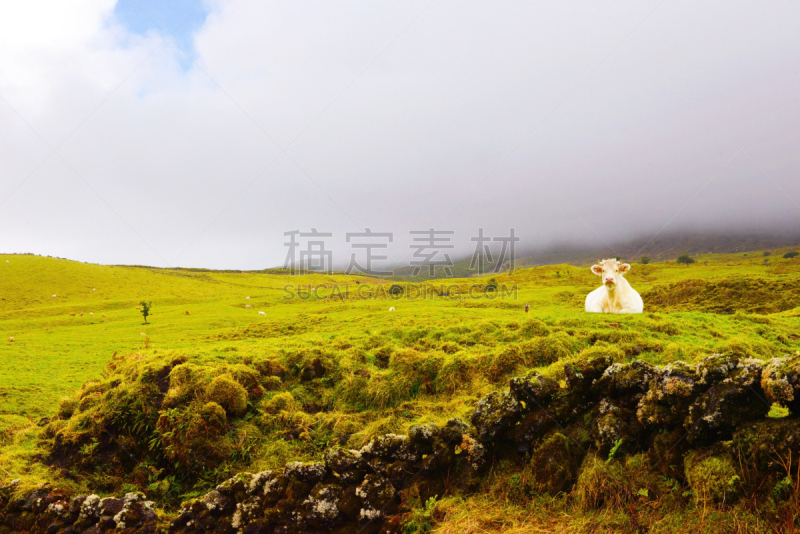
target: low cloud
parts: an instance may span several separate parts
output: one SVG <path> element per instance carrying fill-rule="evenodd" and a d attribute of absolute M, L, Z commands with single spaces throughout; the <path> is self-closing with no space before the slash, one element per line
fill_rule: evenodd
<path fill-rule="evenodd" d="M 393 232 L 392 262 L 408 262 L 410 231 L 434 228 L 455 231 L 455 255 L 469 253 L 480 226 L 490 235 L 506 235 L 512 226 L 529 248 L 556 242 L 608 244 L 632 237 L 686 229 L 712 232 L 773 231 L 797 224 L 800 211 L 800 100 L 795 92 L 800 85 L 800 4 L 785 3 L 768 10 L 746 3 L 647 2 L 636 6 L 588 2 L 550 4 L 418 2 L 396 4 L 266 3 L 231 0 L 204 1 L 205 21 L 191 32 L 189 56 L 155 27 L 135 34 L 111 1 L 85 1 L 65 7 L 46 2 L 24 2 L 3 8 L 0 30 L 0 250 L 34 252 L 97 262 L 255 269 L 284 263 L 284 231 L 316 229 L 334 234 L 329 245 L 344 262 L 352 252 L 344 234 L 365 229 Z"/>

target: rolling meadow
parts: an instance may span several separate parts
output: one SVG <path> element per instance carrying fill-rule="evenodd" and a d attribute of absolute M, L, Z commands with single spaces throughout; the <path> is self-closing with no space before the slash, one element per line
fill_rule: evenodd
<path fill-rule="evenodd" d="M 582 308 L 586 294 L 601 284 L 587 266 L 547 265 L 488 276 L 413 283 L 337 274 L 290 276 L 281 270 L 242 272 L 97 265 L 33 255 L 0 255 L 0 484 L 16 480 L 19 493 L 45 482 L 75 492 L 109 495 L 142 490 L 167 518 L 174 517 L 182 502 L 201 496 L 237 473 L 277 469 L 290 461 L 320 461 L 331 446 L 359 449 L 380 433 L 405 434 L 410 425 L 444 425 L 455 416 L 468 422 L 480 398 L 509 388 L 509 379 L 536 371 L 564 386 L 570 364 L 601 350 L 620 365 L 637 360 L 660 366 L 682 361 L 692 365 L 715 353 L 763 361 L 800 352 L 800 258 L 783 259 L 789 248 L 745 253 L 696 255 L 691 266 L 669 261 L 633 265 L 626 278 L 644 298 L 643 315 L 586 314 Z M 488 466 L 479 490 L 461 494 L 456 489 L 427 498 L 407 496 L 406 532 L 583 532 L 650 531 L 754 532 L 776 528 L 770 515 L 781 503 L 713 502 L 699 498 L 688 478 L 666 474 L 623 506 L 588 506 L 557 490 L 543 490 L 529 470 L 504 459 Z M 779 419 L 794 415 L 777 403 L 769 408 L 769 418 Z M 153 302 L 146 325 L 138 308 L 141 301 Z M 597 451 L 611 462 L 614 453 Z"/>

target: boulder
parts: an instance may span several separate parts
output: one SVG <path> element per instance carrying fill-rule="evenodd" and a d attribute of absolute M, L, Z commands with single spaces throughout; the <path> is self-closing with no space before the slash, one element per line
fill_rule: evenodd
<path fill-rule="evenodd" d="M 762 374 L 761 385 L 769 403 L 777 403 L 788 408 L 795 415 L 800 415 L 800 353 L 793 356 L 771 359 L 764 368 Z"/>
<path fill-rule="evenodd" d="M 494 392 L 481 399 L 471 417 L 471 421 L 476 430 L 479 440 L 484 443 L 494 441 L 503 433 L 515 425 L 522 415 L 523 407 L 519 401 L 508 392 Z"/>
<path fill-rule="evenodd" d="M 729 439 L 736 427 L 742 423 L 763 418 L 771 410 L 760 384 L 762 372 L 762 363 L 751 359 L 740 360 L 725 356 L 714 356 L 703 360 L 697 367 L 697 373 L 702 384 L 709 385 L 708 389 L 699 395 L 689 408 L 684 424 L 688 434 L 687 439 L 692 443 L 710 443 L 722 439 Z"/>
<path fill-rule="evenodd" d="M 698 383 L 700 379 L 697 374 L 696 368 L 681 361 L 677 361 L 664 367 L 651 381 L 648 390 L 640 400 L 637 411 L 637 417 L 640 423 L 647 427 L 671 427 L 682 425 L 689 411 L 689 407 L 698 395 L 706 388 Z"/>

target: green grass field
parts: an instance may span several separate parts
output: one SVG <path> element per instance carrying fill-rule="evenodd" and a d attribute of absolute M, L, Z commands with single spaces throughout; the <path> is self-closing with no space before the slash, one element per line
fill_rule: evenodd
<path fill-rule="evenodd" d="M 105 266 L 27 255 L 1 255 L 0 263 L 0 479 L 21 478 L 32 483 L 48 480 L 101 493 L 136 487 L 169 501 L 199 494 L 236 471 L 276 467 L 291 459 L 318 459 L 329 444 L 361 445 L 377 432 L 403 432 L 411 423 L 442 422 L 456 415 L 467 419 L 480 395 L 507 387 L 508 378 L 535 368 L 558 376 L 564 361 L 595 344 L 615 344 L 628 362 L 636 357 L 660 364 L 678 360 L 694 362 L 714 352 L 732 348 L 762 360 L 800 350 L 800 259 L 782 260 L 783 251 L 695 256 L 696 263 L 686 267 L 673 262 L 635 264 L 626 279 L 644 296 L 645 313 L 636 316 L 584 314 L 583 299 L 600 281 L 585 267 L 558 265 L 523 269 L 494 277 L 509 293 L 467 293 L 471 284 L 484 284 L 490 277 L 426 282 L 427 298 L 388 298 L 389 282 L 355 276 L 242 273 Z M 215 466 L 193 464 L 190 439 L 191 416 L 203 407 L 211 381 L 228 376 L 246 387 L 247 407 L 239 412 L 224 403 L 229 421 L 212 447 Z M 137 385 L 150 370 L 166 364 L 166 372 L 185 361 L 192 377 L 173 381 L 163 405 L 127 404 L 130 398 L 148 398 Z M 124 431 L 136 458 L 133 463 L 99 455 L 104 446 L 97 424 L 128 429 L 122 404 L 145 412 L 141 426 Z M 42 460 L 60 434 L 75 463 Z M 309 299 L 286 299 L 285 283 L 319 288 Z M 142 299 L 154 303 L 146 326 L 137 307 Z M 280 366 L 282 380 L 263 370 L 265 365 Z M 61 420 L 39 427 L 41 418 L 53 418 L 61 411 Z M 324 369 L 324 378 L 312 375 L 317 364 Z"/>

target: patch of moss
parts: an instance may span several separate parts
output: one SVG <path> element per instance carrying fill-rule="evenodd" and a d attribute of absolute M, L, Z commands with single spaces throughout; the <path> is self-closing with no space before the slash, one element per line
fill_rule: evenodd
<path fill-rule="evenodd" d="M 738 499 L 740 486 L 740 478 L 729 457 L 721 454 L 709 455 L 700 451 L 692 451 L 685 456 L 684 465 L 686 479 L 693 493 L 696 502 L 704 504 L 722 504 L 731 505 Z"/>
<path fill-rule="evenodd" d="M 530 463 L 532 474 L 539 492 L 545 491 L 552 495 L 569 490 L 575 478 L 577 466 L 582 453 L 578 444 L 573 442 L 563 432 L 552 432 L 533 452 Z"/>
<path fill-rule="evenodd" d="M 248 393 L 246 389 L 229 375 L 223 375 L 214 378 L 206 388 L 205 395 L 208 400 L 216 403 L 224 408 L 226 412 L 235 416 L 242 416 L 247 410 Z"/>

